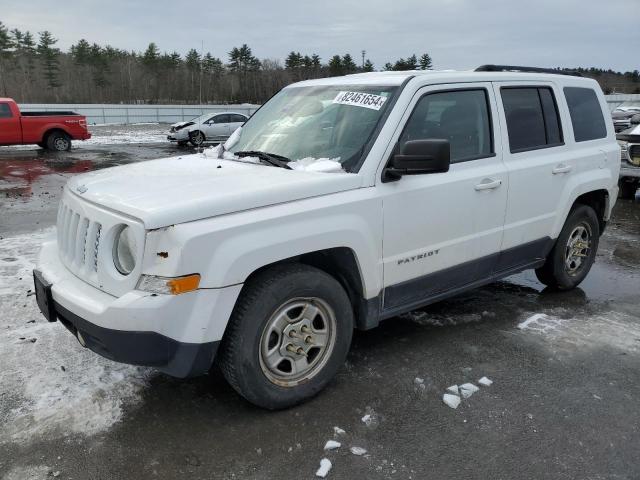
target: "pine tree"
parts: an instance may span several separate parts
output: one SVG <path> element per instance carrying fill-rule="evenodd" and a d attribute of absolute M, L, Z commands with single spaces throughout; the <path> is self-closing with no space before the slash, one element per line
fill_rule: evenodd
<path fill-rule="evenodd" d="M 53 89 L 60 87 L 61 85 L 59 78 L 59 60 L 60 50 L 54 47 L 57 41 L 50 32 L 45 30 L 45 31 L 39 33 L 39 41 L 37 47 L 37 52 L 43 67 L 44 77 L 48 88 Z"/>
<path fill-rule="evenodd" d="M 342 58 L 338 55 L 334 55 L 329 61 L 328 65 L 330 76 L 338 76 L 343 74 Z"/>
<path fill-rule="evenodd" d="M 374 70 L 374 66 L 372 62 L 368 59 L 367 59 L 364 64 L 363 71 L 366 72 L 373 72 Z"/>
<path fill-rule="evenodd" d="M 243 44 L 240 48 L 234 47 L 229 53 L 229 62 L 228 67 L 233 72 L 245 73 L 251 71 L 255 71 L 260 69 L 260 61 L 252 54 L 252 50 L 247 44 Z"/>
<path fill-rule="evenodd" d="M 349 53 L 346 53 L 342 58 L 342 70 L 343 74 L 347 74 L 355 72 L 358 68 L 354 61 Z"/>
<path fill-rule="evenodd" d="M 81 39 L 76 44 L 71 46 L 70 51 L 71 54 L 74 58 L 75 63 L 78 65 L 88 65 L 90 62 L 91 51 L 91 47 L 89 43 L 85 39 Z"/>
<path fill-rule="evenodd" d="M 420 69 L 425 70 L 431 70 L 433 67 L 432 60 L 429 54 L 428 53 L 424 53 L 420 58 L 419 65 L 420 63 Z"/>

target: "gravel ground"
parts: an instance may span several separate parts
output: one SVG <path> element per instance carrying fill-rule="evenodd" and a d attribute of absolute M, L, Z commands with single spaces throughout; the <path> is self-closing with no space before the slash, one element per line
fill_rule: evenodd
<path fill-rule="evenodd" d="M 376 330 L 356 333 L 347 363 L 325 392 L 305 405 L 281 412 L 265 412 L 246 403 L 227 385 L 217 371 L 198 379 L 176 380 L 149 369 L 113 363 L 83 349 L 59 323 L 47 324 L 38 312 L 31 291 L 30 272 L 39 243 L 52 232 L 60 190 L 68 177 L 85 170 L 190 152 L 159 142 L 143 144 L 132 142 L 81 144 L 67 155 L 24 148 L 0 148 L 0 385 L 0 479 L 252 478 L 313 478 L 322 458 L 328 458 L 333 465 L 327 479 L 411 479 L 444 478 L 487 479 L 640 479 L 638 448 L 640 444 L 640 256 L 640 202 L 619 201 L 601 243 L 596 265 L 580 288 L 563 294 L 545 291 L 530 271 L 422 310 L 386 321 Z M 492 381 L 452 410 L 441 401 L 447 387 L 477 381 L 484 375 Z M 130 136 L 131 128 L 101 127 L 105 138 Z M 322 451 L 327 439 L 341 442 L 339 449 Z M 163 133 L 165 126 L 140 126 L 140 131 Z M 351 453 L 351 446 L 367 450 L 362 456 Z"/>

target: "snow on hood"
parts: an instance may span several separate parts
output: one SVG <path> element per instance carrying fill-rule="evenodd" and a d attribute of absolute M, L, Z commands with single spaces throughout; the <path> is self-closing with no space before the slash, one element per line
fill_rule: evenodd
<path fill-rule="evenodd" d="M 204 153 L 136 163 L 90 172 L 72 177 L 67 184 L 68 190 L 91 202 L 138 218 L 150 229 L 231 213 L 354 189 L 360 186 L 361 180 L 358 175 L 345 173 L 341 175 L 321 173 L 308 168 L 291 170 L 257 164 L 257 159 L 247 157 L 237 160 L 216 159 L 211 148 Z"/>

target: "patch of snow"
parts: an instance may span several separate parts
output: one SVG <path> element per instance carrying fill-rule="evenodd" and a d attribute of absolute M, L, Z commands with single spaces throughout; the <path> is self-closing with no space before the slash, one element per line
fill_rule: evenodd
<path fill-rule="evenodd" d="M 485 386 L 487 387 L 492 385 L 493 381 L 491 380 L 485 376 L 484 376 L 478 380 L 478 383 L 483 386 Z"/>
<path fill-rule="evenodd" d="M 206 157 L 210 158 L 219 159 L 221 158 L 225 150 L 222 144 L 217 144 L 219 145 L 214 146 L 204 149 L 202 153 Z"/>
<path fill-rule="evenodd" d="M 341 443 L 333 440 L 328 440 L 325 444 L 324 448 L 325 452 L 327 450 L 333 450 L 341 447 Z"/>
<path fill-rule="evenodd" d="M 459 395 L 459 389 L 458 385 L 453 385 L 449 387 L 447 387 L 446 391 L 450 393 L 455 395 Z"/>
<path fill-rule="evenodd" d="M 417 377 L 414 379 L 414 383 L 417 385 L 425 384 L 424 383 L 424 379 L 422 378 Z"/>
<path fill-rule="evenodd" d="M 363 416 L 361 420 L 363 420 L 361 421 L 367 425 L 369 425 L 372 421 L 372 416 L 369 414 L 367 414 Z"/>
<path fill-rule="evenodd" d="M 92 138 L 83 141 L 74 143 L 74 147 L 80 147 L 96 145 L 111 145 L 134 144 L 163 143 L 167 143 L 166 132 L 156 129 L 136 129 L 126 130 L 118 129 L 111 131 L 98 131 L 92 130 Z"/>
<path fill-rule="evenodd" d="M 346 433 L 346 431 L 339 427 L 335 426 L 333 427 L 334 431 L 334 434 L 337 435 L 345 435 Z"/>
<path fill-rule="evenodd" d="M 4 480 L 44 480 L 48 478 L 52 472 L 50 468 L 46 466 L 28 466 L 26 467 L 16 467 L 11 470 L 5 474 L 2 478 Z"/>
<path fill-rule="evenodd" d="M 320 462 L 320 466 L 318 470 L 316 472 L 316 476 L 321 478 L 325 478 L 331 469 L 332 468 L 332 464 L 330 460 L 326 458 L 322 458 Z"/>
<path fill-rule="evenodd" d="M 560 319 L 554 318 L 542 313 L 538 313 L 529 317 L 524 321 L 518 324 L 517 328 L 521 330 L 531 330 L 540 333 L 547 333 L 552 330 L 556 330 L 562 323 Z"/>
<path fill-rule="evenodd" d="M 141 392 L 146 386 L 152 370 L 111 362 L 80 346 L 75 338 L 59 322 L 47 323 L 39 311 L 32 290 L 32 271 L 41 242 L 55 233 L 52 228 L 34 233 L 9 237 L 0 240 L 0 337 L 2 364 L 0 371 L 0 384 L 6 395 L 3 407 L 0 411 L 0 443 L 40 441 L 44 437 L 64 437 L 71 434 L 91 435 L 106 430 L 121 419 L 125 405 L 132 405 L 141 399 Z M 36 341 L 20 341 L 22 337 Z"/>
<path fill-rule="evenodd" d="M 479 387 L 471 383 L 466 383 L 461 385 L 460 386 L 460 392 L 463 398 L 468 398 L 472 395 L 479 390 Z"/>
<path fill-rule="evenodd" d="M 352 446 L 350 449 L 351 453 L 358 456 L 361 456 L 367 453 L 367 450 L 361 447 L 356 446 Z"/>
<path fill-rule="evenodd" d="M 444 394 L 443 397 L 443 402 L 448 406 L 451 408 L 456 409 L 459 405 L 461 401 L 460 397 L 456 395 L 448 394 Z"/>
<path fill-rule="evenodd" d="M 332 159 L 326 158 L 321 158 L 317 159 L 312 157 L 307 157 L 302 159 L 290 162 L 288 165 L 294 170 L 311 172 L 332 173 L 346 173 L 339 161 L 340 157 Z"/>

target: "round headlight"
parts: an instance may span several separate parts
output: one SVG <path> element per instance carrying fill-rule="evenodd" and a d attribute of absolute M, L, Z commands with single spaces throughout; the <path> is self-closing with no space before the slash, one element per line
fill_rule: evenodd
<path fill-rule="evenodd" d="M 134 234 L 131 228 L 127 226 L 124 226 L 115 237 L 114 250 L 113 254 L 115 267 L 122 275 L 128 275 L 134 270 L 136 263 L 137 248 Z"/>

